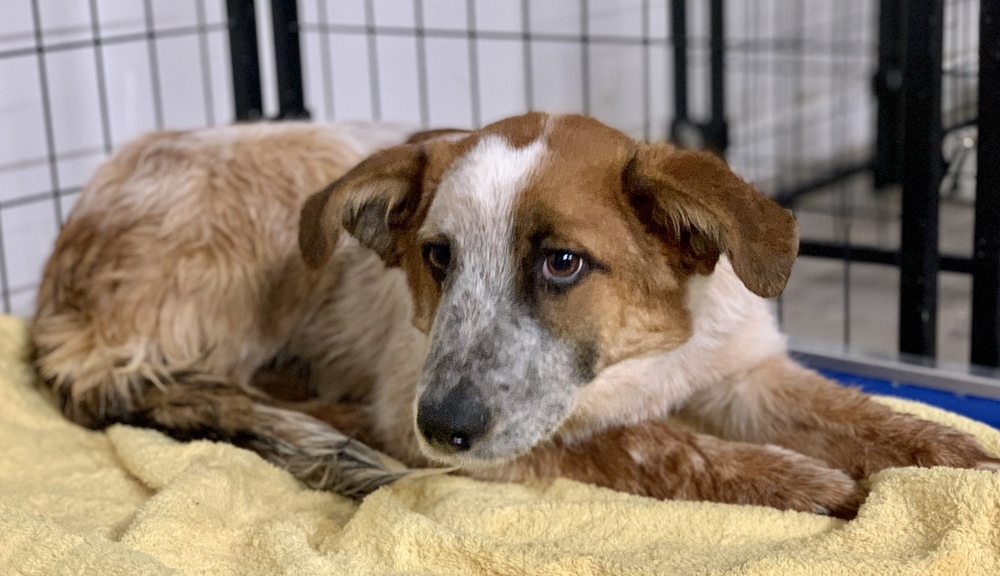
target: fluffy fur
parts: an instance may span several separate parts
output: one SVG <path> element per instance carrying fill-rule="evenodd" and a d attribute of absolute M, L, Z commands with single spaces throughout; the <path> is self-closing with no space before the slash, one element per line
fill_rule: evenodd
<path fill-rule="evenodd" d="M 527 114 L 474 131 L 432 131 L 406 138 L 400 131 L 288 124 L 151 135 L 127 146 L 97 172 L 74 208 L 45 271 L 32 335 L 40 374 L 69 417 L 92 428 L 122 422 L 158 427 L 178 437 L 217 437 L 255 450 L 314 486 L 360 495 L 405 473 L 404 468 L 446 464 L 481 479 L 529 481 L 563 476 L 648 496 L 754 504 L 851 516 L 864 497 L 858 481 L 887 466 L 940 465 L 996 469 L 998 462 L 966 434 L 888 410 L 855 390 L 845 389 L 790 361 L 766 299 L 781 293 L 797 252 L 795 220 L 709 155 L 637 142 L 587 117 Z M 568 277 L 551 266 L 567 262 Z"/>

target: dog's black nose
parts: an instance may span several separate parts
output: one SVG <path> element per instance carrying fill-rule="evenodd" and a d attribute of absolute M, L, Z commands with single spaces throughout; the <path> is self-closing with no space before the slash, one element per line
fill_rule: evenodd
<path fill-rule="evenodd" d="M 422 435 L 437 449 L 450 452 L 463 452 L 469 450 L 487 431 L 489 423 L 489 414 L 487 409 L 471 395 L 456 389 L 447 394 L 442 401 L 422 399 L 418 406 L 417 425 Z"/>

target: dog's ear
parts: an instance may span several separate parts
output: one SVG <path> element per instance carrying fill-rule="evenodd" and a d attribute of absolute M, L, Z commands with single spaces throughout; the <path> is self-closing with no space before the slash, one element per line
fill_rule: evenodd
<path fill-rule="evenodd" d="M 299 245 L 304 259 L 310 266 L 319 267 L 327 261 L 337 244 L 341 229 L 346 230 L 363 245 L 375 251 L 390 266 L 399 264 L 399 251 L 396 239 L 398 231 L 407 226 L 419 207 L 426 156 L 423 146 L 406 144 L 375 153 L 323 190 L 310 197 L 302 207 L 299 232 Z"/>
<path fill-rule="evenodd" d="M 711 273 L 721 253 L 728 256 L 735 272 L 749 290 L 762 297 L 776 297 L 785 288 L 798 251 L 798 226 L 791 214 L 734 174 L 722 160 L 709 153 L 681 150 L 662 143 L 661 145 L 642 145 L 623 170 L 623 188 L 633 209 L 647 228 L 676 242 L 696 266 Z"/>

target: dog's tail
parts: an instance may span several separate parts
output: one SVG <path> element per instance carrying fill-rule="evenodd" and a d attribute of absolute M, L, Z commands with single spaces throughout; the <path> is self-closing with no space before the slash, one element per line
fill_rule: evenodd
<path fill-rule="evenodd" d="M 75 365 L 74 370 L 59 366 L 56 350 L 37 347 L 33 353 L 42 386 L 48 390 L 68 418 L 87 427 L 99 429 L 118 423 L 156 429 L 182 441 L 202 439 L 227 442 L 256 452 L 271 463 L 285 469 L 312 488 L 332 491 L 353 498 L 361 497 L 404 476 L 420 473 L 336 429 L 327 423 L 302 412 L 284 407 L 263 393 L 194 369 L 169 371 L 153 362 L 120 359 L 113 365 L 105 364 L 106 370 L 82 369 L 88 362 Z"/>

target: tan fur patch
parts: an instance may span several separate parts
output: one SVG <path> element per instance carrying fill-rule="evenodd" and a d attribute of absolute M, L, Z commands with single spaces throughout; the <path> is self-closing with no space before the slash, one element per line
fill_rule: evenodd
<path fill-rule="evenodd" d="M 538 313 L 554 332 L 565 339 L 592 342 L 599 357 L 595 365 L 598 370 L 628 358 L 677 347 L 690 336 L 690 319 L 684 304 L 685 282 L 690 273 L 681 268 L 677 250 L 645 231 L 626 200 L 621 171 L 636 148 L 634 143 L 615 130 L 575 117 L 560 117 L 551 121 L 551 129 L 546 136 L 550 153 L 542 175 L 521 196 L 516 220 L 518 245 L 515 259 L 527 260 L 537 248 L 573 250 L 589 255 L 602 266 L 566 293 L 549 297 L 542 293 L 538 299 Z"/>

